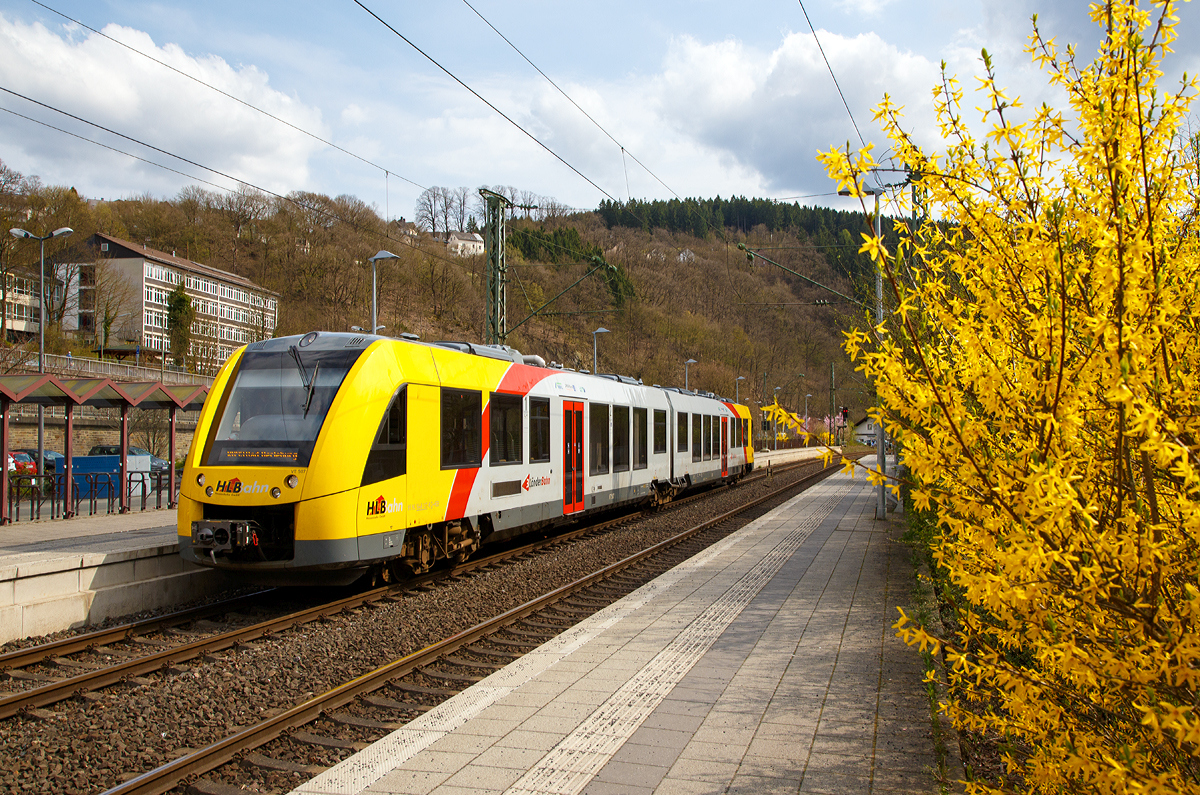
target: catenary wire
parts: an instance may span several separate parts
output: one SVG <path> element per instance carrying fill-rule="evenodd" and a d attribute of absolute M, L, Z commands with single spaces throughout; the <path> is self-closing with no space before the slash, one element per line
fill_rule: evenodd
<path fill-rule="evenodd" d="M 802 0 L 798 0 L 800 7 L 824 61 L 834 83 L 836 89 L 841 99 L 862 146 L 866 148 L 866 143 L 849 107 L 848 103 L 837 80 L 836 76 L 826 55 Z"/>
<path fill-rule="evenodd" d="M 63 110 L 0 86 L 0 92 L 4 92 L 46 109 L 180 161 L 225 178 L 326 218 L 342 223 L 360 232 L 391 242 L 397 242 L 385 233 L 370 229 L 341 217 L 323 208 L 300 201 L 290 196 L 284 195 L 163 149 Z M 143 162 L 210 185 L 231 194 L 234 189 L 191 176 L 171 168 L 117 149 L 65 130 L 60 131 L 84 141 L 136 159 Z M 456 266 L 460 265 L 458 261 L 421 249 L 423 254 Z M 58 128 L 4 108 L 8 112 L 52 129 Z"/>
<path fill-rule="evenodd" d="M 476 91 L 378 15 L 359 0 L 352 1 L 445 74 L 469 92 L 496 113 L 581 178 L 612 201 L 618 201 L 603 188 L 513 119 Z"/>
<path fill-rule="evenodd" d="M 116 39 L 80 21 L 37 0 L 30 0 L 35 4 L 132 52 L 143 57 L 219 94 L 317 141 L 352 157 L 368 165 L 395 176 L 422 190 L 426 187 L 396 172 L 376 163 L 300 127 L 177 68 L 153 56 Z"/>
<path fill-rule="evenodd" d="M 463 0 L 464 4 L 469 8 L 540 75 L 602 132 L 622 151 L 623 161 L 626 154 L 632 159 L 660 184 L 678 198 L 682 197 L 667 184 L 635 156 L 597 121 L 589 114 L 563 89 L 529 58 L 506 36 L 500 31 L 467 0 Z M 628 184 L 628 177 L 626 168 L 626 178 Z M 627 193 L 629 192 L 627 183 Z"/>
<path fill-rule="evenodd" d="M 0 111 L 4 112 L 42 126 L 109 150 L 113 152 L 165 170 L 223 191 L 231 190 L 226 187 L 147 159 L 131 153 L 88 138 L 78 134 L 50 124 L 1 106 Z"/>

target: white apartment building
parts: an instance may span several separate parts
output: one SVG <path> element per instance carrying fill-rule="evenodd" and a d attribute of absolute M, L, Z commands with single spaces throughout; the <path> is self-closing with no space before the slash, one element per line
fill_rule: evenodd
<path fill-rule="evenodd" d="M 131 296 L 128 307 L 122 307 L 120 320 L 113 325 L 110 334 L 119 334 L 123 341 L 137 344 L 142 350 L 160 355 L 170 348 L 167 325 L 167 296 L 182 282 L 195 310 L 189 356 L 201 371 L 214 371 L 241 345 L 273 336 L 277 323 L 279 294 L 259 286 L 241 276 L 98 232 L 88 240 L 96 255 L 95 262 L 80 265 L 78 280 L 79 298 L 71 325 L 89 337 L 97 333 L 97 305 L 105 299 L 94 291 L 105 289 L 95 271 L 100 262 L 129 285 Z"/>

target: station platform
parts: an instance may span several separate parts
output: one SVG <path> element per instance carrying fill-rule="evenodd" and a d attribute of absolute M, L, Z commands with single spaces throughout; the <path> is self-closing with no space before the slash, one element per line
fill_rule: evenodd
<path fill-rule="evenodd" d="M 773 511 L 293 791 L 298 795 L 481 795 L 485 793 L 584 795 L 672 793 L 943 793 L 935 772 L 948 765 L 948 781 L 961 780 L 954 741 L 938 756 L 930 700 L 923 685 L 921 656 L 894 636 L 897 607 L 908 605 L 915 581 L 909 550 L 899 542 L 901 521 L 875 521 L 876 492 L 860 473 L 834 475 Z"/>
<path fill-rule="evenodd" d="M 219 592 L 231 586 L 224 574 L 185 564 L 178 554 L 176 510 L 151 510 L 139 512 L 20 522 L 0 527 L 0 643 L 48 634 L 72 628 L 103 623 L 107 619 L 178 604 Z"/>

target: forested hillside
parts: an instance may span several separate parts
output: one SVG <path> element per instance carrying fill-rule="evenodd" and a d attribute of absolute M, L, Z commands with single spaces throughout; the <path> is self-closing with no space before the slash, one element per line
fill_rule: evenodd
<path fill-rule="evenodd" d="M 817 304 L 835 297 L 760 259 L 750 262 L 736 244 L 743 243 L 793 270 L 846 294 L 855 295 L 856 243 L 868 222 L 860 215 L 746 199 L 648 203 L 570 214 L 557 212 L 509 221 L 509 344 L 573 368 L 591 369 L 593 330 L 602 326 L 611 331 L 597 337 L 601 371 L 618 372 L 662 385 L 684 385 L 684 361 L 696 359 L 689 369 L 690 386 L 753 402 L 776 395 L 792 410 L 802 412 L 807 394 L 811 415 L 822 418 L 832 402 L 859 410 L 868 403 L 865 387 L 840 350 L 841 331 L 862 319 L 862 308 L 850 303 Z M 453 257 L 442 243 L 407 222 L 385 223 L 375 209 L 354 197 L 296 193 L 282 200 L 246 188 L 227 194 L 190 187 L 169 200 L 148 196 L 98 203 L 5 169 L 0 204 L 7 226 L 26 226 L 35 232 L 70 225 L 77 245 L 97 230 L 242 275 L 281 294 L 278 334 L 369 325 L 371 256 L 385 248 L 399 256 L 378 266 L 379 319 L 388 333 L 415 332 L 425 339 L 481 340 L 484 314 L 485 259 Z M 0 248 L 0 269 L 36 265 L 36 249 L 6 237 Z M 53 240 L 47 249 L 49 262 L 79 261 L 88 254 Z M 529 315 L 601 262 L 608 263 L 534 316 Z M 830 395 L 831 364 L 836 368 L 837 395 Z M 707 227 L 688 221 L 703 211 Z"/>

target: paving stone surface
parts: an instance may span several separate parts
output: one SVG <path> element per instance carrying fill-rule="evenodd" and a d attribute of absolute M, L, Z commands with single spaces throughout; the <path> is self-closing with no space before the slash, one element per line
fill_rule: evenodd
<path fill-rule="evenodd" d="M 908 550 L 898 541 L 902 522 L 875 520 L 876 492 L 862 479 L 837 474 L 523 658 L 296 790 L 307 795 L 421 795 L 558 793 L 562 795 L 625 793 L 937 793 L 939 763 L 919 655 L 896 638 L 891 626 L 913 590 L 913 569 Z M 959 777 L 950 741 L 950 780 Z"/>

